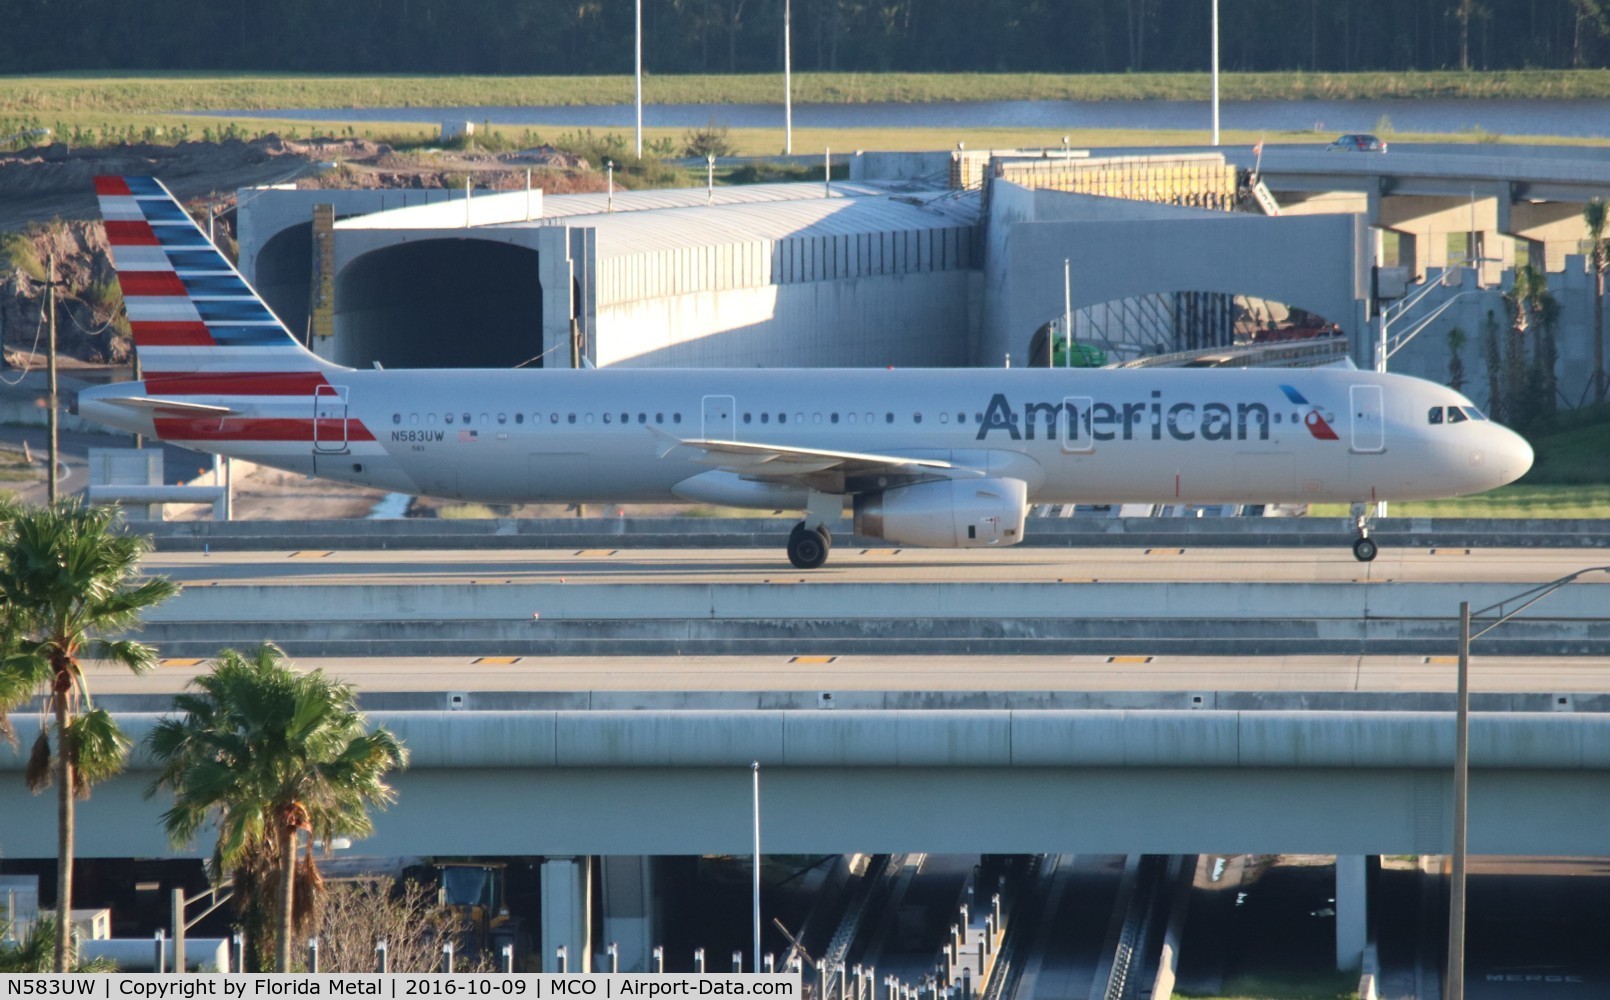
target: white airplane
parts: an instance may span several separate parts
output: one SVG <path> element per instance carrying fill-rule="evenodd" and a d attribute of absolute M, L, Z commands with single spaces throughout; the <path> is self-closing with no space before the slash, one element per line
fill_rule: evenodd
<path fill-rule="evenodd" d="M 91 420 L 200 451 L 396 492 L 490 502 L 696 502 L 805 512 L 787 542 L 788 557 L 799 568 L 821 567 L 832 545 L 828 527 L 852 504 L 856 534 L 903 544 L 948 547 L 1010 546 L 1022 540 L 1029 503 L 1354 503 L 1441 498 L 1490 490 L 1524 475 L 1534 458 L 1524 438 L 1488 420 L 1461 393 L 1421 379 L 1344 369 L 1258 370 L 913 369 L 909 370 L 359 370 L 330 364 L 299 344 L 157 180 L 140 177 L 102 177 L 96 187 L 145 378 L 81 392 L 78 412 Z M 1376 557 L 1368 516 L 1359 516 L 1352 550 L 1360 561 Z"/>

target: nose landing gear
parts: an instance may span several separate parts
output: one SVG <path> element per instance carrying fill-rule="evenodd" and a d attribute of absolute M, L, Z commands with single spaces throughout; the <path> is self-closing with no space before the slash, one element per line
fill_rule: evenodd
<path fill-rule="evenodd" d="M 1362 562 L 1372 562 L 1378 554 L 1378 544 L 1369 537 L 1370 523 L 1374 518 L 1375 504 L 1353 504 L 1352 511 L 1355 524 L 1356 537 L 1351 548 L 1356 560 Z"/>

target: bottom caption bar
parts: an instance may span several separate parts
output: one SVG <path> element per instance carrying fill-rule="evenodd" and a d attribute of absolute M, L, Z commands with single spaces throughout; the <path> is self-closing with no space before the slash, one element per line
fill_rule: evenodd
<path fill-rule="evenodd" d="M 525 1000 L 603 1000 L 730 996 L 802 998 L 802 976 L 797 972 L 770 974 L 736 973 L 729 974 L 621 973 L 569 974 L 184 974 L 0 974 L 0 999 L 12 997 L 78 997 L 108 1000 L 191 1000 L 202 998 L 340 997 L 424 998 L 453 997 L 521 998 Z"/>

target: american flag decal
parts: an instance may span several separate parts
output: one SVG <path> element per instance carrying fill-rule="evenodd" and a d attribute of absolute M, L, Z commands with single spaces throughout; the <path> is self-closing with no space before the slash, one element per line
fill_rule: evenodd
<path fill-rule="evenodd" d="M 478 432 L 474 430 L 461 430 L 458 435 L 458 441 L 463 442 L 473 442 L 478 441 Z"/>

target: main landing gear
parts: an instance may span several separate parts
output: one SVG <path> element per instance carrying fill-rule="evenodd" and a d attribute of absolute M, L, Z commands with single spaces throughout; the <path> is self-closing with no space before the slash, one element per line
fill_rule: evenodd
<path fill-rule="evenodd" d="M 800 569 L 815 569 L 820 567 L 826 562 L 831 546 L 831 534 L 824 524 L 810 529 L 803 520 L 793 528 L 788 541 L 787 548 L 788 557 L 793 566 Z"/>
<path fill-rule="evenodd" d="M 817 569 L 826 563 L 833 542 L 827 522 L 842 515 L 844 507 L 843 495 L 822 493 L 814 490 L 808 494 L 805 518 L 792 529 L 787 546 L 787 554 L 792 565 L 799 569 Z"/>
<path fill-rule="evenodd" d="M 1356 536 L 1352 546 L 1355 559 L 1361 562 L 1372 562 L 1378 554 L 1378 544 L 1369 537 L 1370 523 L 1373 519 L 1376 508 L 1374 504 L 1361 504 L 1354 504 L 1352 509 L 1355 525 Z"/>

